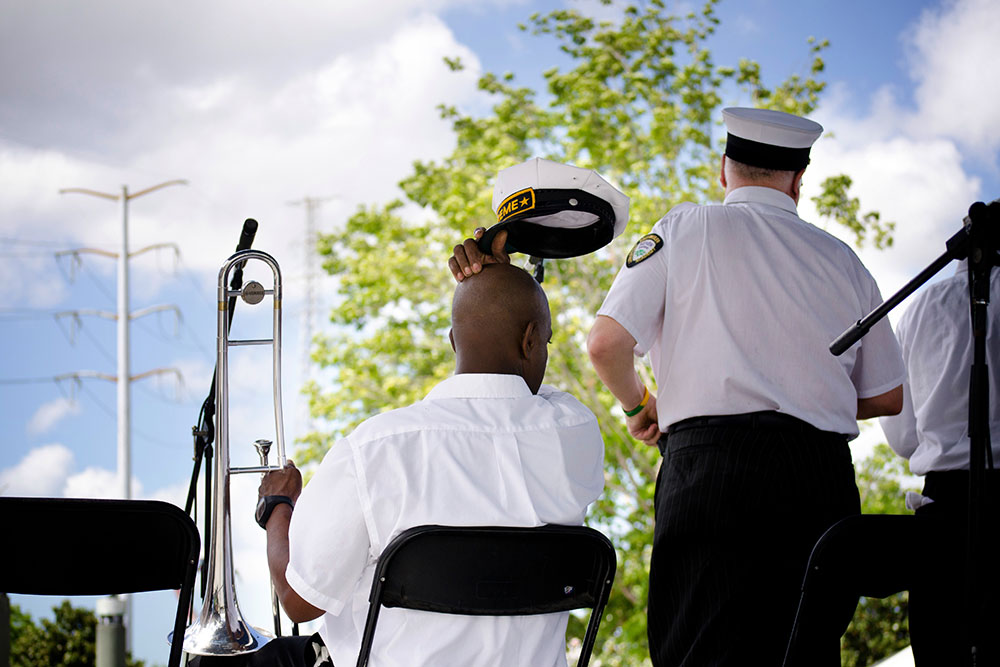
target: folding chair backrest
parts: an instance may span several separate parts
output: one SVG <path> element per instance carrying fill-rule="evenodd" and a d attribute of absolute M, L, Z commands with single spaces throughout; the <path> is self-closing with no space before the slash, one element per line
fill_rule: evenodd
<path fill-rule="evenodd" d="M 370 598 L 370 607 L 357 665 L 363 667 L 367 663 L 381 606 L 397 607 L 442 613 L 473 615 L 525 615 L 549 613 L 588 607 L 593 608 L 578 663 L 579 667 L 587 666 L 615 574 L 616 556 L 610 541 L 598 531 L 582 526 L 544 526 L 532 528 L 419 526 L 400 533 L 384 550 L 377 566 Z"/>
<path fill-rule="evenodd" d="M 195 524 L 180 508 L 162 501 L 109 500 L 0 497 L 0 516 L 4 517 L 7 533 L 11 538 L 8 547 L 0 551 L 0 592 L 48 595 L 98 595 L 180 589 L 169 665 L 179 665 L 186 617 L 194 585 L 200 542 Z"/>
<path fill-rule="evenodd" d="M 947 537 L 948 526 L 935 517 L 919 517 L 911 515 L 856 515 L 839 520 L 821 536 L 812 550 L 803 582 L 801 596 L 784 662 L 785 667 L 814 664 L 808 650 L 829 633 L 822 620 L 834 596 L 843 599 L 845 590 L 852 596 L 882 598 L 909 589 L 918 573 L 918 559 L 912 555 L 926 552 L 931 546 L 952 543 Z"/>

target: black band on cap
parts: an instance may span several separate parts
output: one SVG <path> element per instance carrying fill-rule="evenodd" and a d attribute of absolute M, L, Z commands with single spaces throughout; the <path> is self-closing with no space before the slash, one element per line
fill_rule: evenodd
<path fill-rule="evenodd" d="M 498 222 L 512 221 L 529 217 L 539 217 L 563 211 L 580 211 L 596 215 L 599 219 L 609 221 L 612 226 L 616 223 L 613 207 L 605 200 L 582 190 L 572 189 L 541 189 L 527 188 L 505 198 L 498 209 Z"/>
<path fill-rule="evenodd" d="M 493 238 L 500 231 L 506 229 L 508 233 L 505 249 L 507 253 L 520 252 L 537 257 L 554 259 L 574 257 L 590 253 L 610 243 L 614 236 L 615 215 L 613 208 L 606 200 L 586 192 L 574 189 L 529 189 L 517 192 L 506 198 L 498 209 L 499 222 L 488 229 L 477 245 L 485 254 L 490 252 Z M 576 228 L 547 227 L 543 221 L 525 220 L 551 215 L 562 211 L 578 211 L 596 216 L 597 220 L 587 226 Z M 514 201 L 519 203 L 513 209 L 505 204 Z"/>
<path fill-rule="evenodd" d="M 768 169 L 795 171 L 805 168 L 809 163 L 810 148 L 791 148 L 776 146 L 742 138 L 728 132 L 725 155 L 739 162 L 752 166 Z"/>

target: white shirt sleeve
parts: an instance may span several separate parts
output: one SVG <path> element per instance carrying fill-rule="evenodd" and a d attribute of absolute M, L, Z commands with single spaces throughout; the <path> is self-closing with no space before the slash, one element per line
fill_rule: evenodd
<path fill-rule="evenodd" d="M 851 377 L 859 399 L 871 398 L 885 393 L 901 385 L 905 377 L 905 370 L 899 345 L 888 318 L 883 318 L 871 328 L 861 340 Z M 875 310 L 883 301 L 875 280 L 868 275 L 871 288 L 868 311 Z"/>
<path fill-rule="evenodd" d="M 915 452 L 919 445 L 918 429 L 911 387 L 908 375 L 904 380 L 903 389 L 904 393 L 902 411 L 897 415 L 880 417 L 879 421 L 882 429 L 890 446 L 896 453 L 905 458 L 910 459 Z M 909 367 L 910 347 L 907 343 L 908 319 L 912 314 L 910 310 L 916 311 L 918 303 L 914 303 L 902 317 L 897 325 L 897 337 L 900 343 L 905 367 Z"/>
<path fill-rule="evenodd" d="M 660 337 L 663 323 L 667 274 L 667 249 L 665 245 L 651 255 L 630 267 L 626 265 L 622 266 L 597 314 L 609 317 L 625 328 L 636 341 L 635 354 L 642 355 L 649 351 Z M 654 226 L 650 234 L 657 234 L 665 242 L 665 225 L 661 222 Z"/>
<path fill-rule="evenodd" d="M 370 543 L 360 499 L 354 460 L 350 445 L 346 440 L 340 440 L 330 449 L 315 474 L 303 490 L 293 511 L 289 532 L 289 563 L 285 573 L 289 585 L 308 603 L 333 615 L 339 615 L 354 591 L 369 559 Z"/>
<path fill-rule="evenodd" d="M 915 452 L 919 444 L 916 418 L 913 405 L 911 391 L 908 381 L 904 381 L 903 409 L 898 415 L 881 417 L 879 421 L 882 429 L 891 448 L 902 457 L 909 459 Z"/>

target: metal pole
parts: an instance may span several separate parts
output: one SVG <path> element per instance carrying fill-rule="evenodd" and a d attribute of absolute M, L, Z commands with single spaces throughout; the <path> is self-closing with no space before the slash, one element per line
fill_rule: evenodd
<path fill-rule="evenodd" d="M 117 279 L 117 465 L 122 487 L 122 498 L 131 499 L 130 472 L 130 397 L 129 292 L 129 271 L 128 214 L 129 196 L 127 186 L 123 185 L 121 198 L 122 214 L 121 249 L 118 256 Z"/>
<path fill-rule="evenodd" d="M 185 180 L 180 179 L 160 183 L 129 195 L 127 184 L 122 186 L 120 196 L 82 188 L 60 188 L 60 194 L 75 193 L 86 194 L 116 201 L 120 199 L 122 208 L 122 224 L 121 247 L 117 260 L 117 432 L 117 466 L 124 500 L 131 499 L 130 396 L 130 361 L 129 328 L 130 323 L 128 269 L 129 256 L 128 231 L 128 205 L 130 198 L 135 198 L 168 186 L 187 184 Z M 131 639 L 132 613 L 131 596 L 123 595 L 125 635 L 126 651 L 132 651 Z"/>
<path fill-rule="evenodd" d="M 123 619 L 125 608 L 125 601 L 115 595 L 97 600 L 96 609 L 98 620 L 96 631 L 96 667 L 126 667 L 126 631 Z"/>
<path fill-rule="evenodd" d="M 128 218 L 129 195 L 127 186 L 123 184 L 121 199 L 122 224 L 121 233 L 121 248 L 118 256 L 117 279 L 117 467 L 122 487 L 122 499 L 131 499 L 130 430 L 130 354 L 129 331 L 130 327 L 129 298 L 129 267 Z M 122 595 L 124 643 L 126 652 L 131 649 L 132 611 L 131 596 Z"/>

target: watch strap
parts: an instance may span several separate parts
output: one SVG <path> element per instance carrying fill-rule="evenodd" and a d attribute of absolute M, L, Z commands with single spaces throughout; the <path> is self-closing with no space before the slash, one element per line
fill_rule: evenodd
<path fill-rule="evenodd" d="M 257 522 L 261 528 L 266 529 L 267 522 L 274 509 L 279 505 L 283 504 L 287 504 L 294 509 L 294 503 L 290 497 L 282 495 L 270 495 L 263 498 L 265 504 L 263 510 L 259 516 L 255 516 Z"/>

